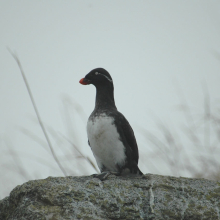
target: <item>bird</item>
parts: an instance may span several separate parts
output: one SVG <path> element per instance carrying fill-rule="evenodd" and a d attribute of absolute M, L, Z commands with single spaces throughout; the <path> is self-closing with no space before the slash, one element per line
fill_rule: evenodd
<path fill-rule="evenodd" d="M 137 142 L 132 128 L 127 120 L 122 113 L 119 112 L 116 107 L 114 97 L 114 87 L 112 78 L 108 71 L 103 68 L 95 68 L 89 72 L 86 76 L 79 81 L 82 85 L 86 85 L 93 84 L 96 88 L 96 94 L 95 107 L 88 119 L 87 126 L 87 131 L 88 141 L 101 173 L 94 175 L 102 181 L 107 179 L 107 177 L 111 174 L 118 176 L 139 176 L 143 175 L 138 166 L 138 162 L 139 156 Z"/>

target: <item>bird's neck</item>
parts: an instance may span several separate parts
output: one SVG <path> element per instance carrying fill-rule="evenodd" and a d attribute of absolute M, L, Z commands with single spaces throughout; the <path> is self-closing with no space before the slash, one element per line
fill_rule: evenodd
<path fill-rule="evenodd" d="M 115 105 L 114 96 L 114 90 L 113 86 L 109 87 L 105 86 L 107 87 L 96 87 L 96 98 L 95 109 L 100 109 L 104 110 L 111 109 L 117 109 Z"/>

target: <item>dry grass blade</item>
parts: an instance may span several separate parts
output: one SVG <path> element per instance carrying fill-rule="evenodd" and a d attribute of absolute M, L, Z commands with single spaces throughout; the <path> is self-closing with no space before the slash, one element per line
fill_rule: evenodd
<path fill-rule="evenodd" d="M 7 146 L 8 151 L 12 158 L 15 165 L 14 166 L 14 170 L 19 173 L 22 178 L 23 178 L 25 182 L 26 181 L 31 179 L 31 175 L 28 174 L 28 173 L 22 164 L 22 161 L 15 151 L 11 148 L 13 148 L 11 143 L 10 140 L 11 139 L 5 139 L 4 141 Z"/>
<path fill-rule="evenodd" d="M 19 59 L 17 55 L 15 54 L 8 48 L 9 53 L 10 53 L 17 63 L 19 67 L 21 73 L 27 89 L 33 106 L 38 119 L 38 121 L 40 125 L 46 139 L 53 157 L 60 169 L 64 175 L 65 176 L 67 175 L 66 172 L 60 163 L 57 157 L 50 141 L 49 136 L 48 136 L 45 128 L 42 121 L 40 116 L 36 105 L 30 88 L 26 77 L 21 64 Z"/>
<path fill-rule="evenodd" d="M 90 158 L 84 155 L 75 144 L 72 143 L 68 138 L 61 134 L 65 140 L 67 140 L 75 149 L 80 155 L 81 157 L 88 161 L 89 164 L 95 169 L 98 174 L 99 172 L 95 165 Z"/>
<path fill-rule="evenodd" d="M 21 127 L 20 130 L 22 133 L 37 143 L 41 146 L 48 152 L 49 152 L 48 145 L 47 147 L 47 142 L 46 142 L 30 131 L 28 129 Z"/>
<path fill-rule="evenodd" d="M 206 124 L 205 128 L 204 129 L 204 147 L 209 148 L 210 148 L 210 128 L 211 130 L 210 126 L 211 110 L 211 106 L 209 94 L 208 89 L 206 84 L 204 83 L 203 87 L 204 97 L 204 124 Z"/>

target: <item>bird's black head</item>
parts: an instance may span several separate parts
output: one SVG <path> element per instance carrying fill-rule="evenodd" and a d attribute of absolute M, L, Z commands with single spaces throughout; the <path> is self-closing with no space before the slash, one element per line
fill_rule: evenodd
<path fill-rule="evenodd" d="M 97 87 L 97 86 L 101 86 L 110 85 L 110 84 L 113 85 L 113 81 L 110 75 L 105 69 L 101 68 L 97 68 L 92 70 L 84 77 L 86 78 L 82 78 L 79 82 L 84 85 L 92 84 Z"/>

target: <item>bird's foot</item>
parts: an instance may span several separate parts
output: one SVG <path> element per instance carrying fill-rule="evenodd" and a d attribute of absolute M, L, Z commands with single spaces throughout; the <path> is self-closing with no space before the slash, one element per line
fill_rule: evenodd
<path fill-rule="evenodd" d="M 101 180 L 102 181 L 106 180 L 108 176 L 112 174 L 113 175 L 118 176 L 121 174 L 117 172 L 108 171 L 104 171 L 106 172 L 102 172 L 101 174 L 93 174 L 92 176 L 95 178 L 97 178 Z"/>

